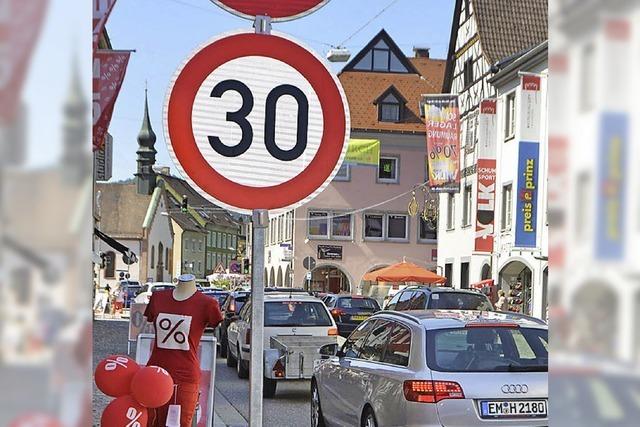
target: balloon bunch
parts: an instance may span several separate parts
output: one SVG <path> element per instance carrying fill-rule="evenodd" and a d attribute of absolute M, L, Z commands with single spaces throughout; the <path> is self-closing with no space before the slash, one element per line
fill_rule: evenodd
<path fill-rule="evenodd" d="M 113 355 L 104 359 L 97 365 L 94 376 L 96 385 L 104 394 L 115 398 L 104 410 L 101 419 L 101 427 L 146 427 L 148 419 L 148 408 L 158 408 L 169 402 L 173 394 L 174 386 L 174 381 L 165 369 L 155 366 L 140 367 L 132 358 L 121 355 Z"/>

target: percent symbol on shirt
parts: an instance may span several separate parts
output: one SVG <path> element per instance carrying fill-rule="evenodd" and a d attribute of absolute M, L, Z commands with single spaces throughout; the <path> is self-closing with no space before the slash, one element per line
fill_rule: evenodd
<path fill-rule="evenodd" d="M 186 337 L 184 333 L 180 331 L 176 331 L 185 320 L 179 320 L 173 325 L 172 321 L 166 318 L 159 321 L 159 327 L 164 331 L 169 331 L 168 333 L 162 341 L 163 344 L 166 343 L 169 338 L 173 336 L 173 338 L 177 343 L 182 344 L 186 342 Z"/>
<path fill-rule="evenodd" d="M 115 370 L 119 366 L 125 368 L 127 368 L 128 363 L 128 359 L 124 357 L 117 357 L 114 359 L 107 359 L 107 363 L 105 365 L 105 370 L 107 371 L 111 371 Z"/>
<path fill-rule="evenodd" d="M 142 412 L 137 411 L 135 407 L 129 407 L 127 411 L 126 418 L 131 421 L 124 427 L 141 427 L 141 423 L 137 420 L 142 416 Z"/>

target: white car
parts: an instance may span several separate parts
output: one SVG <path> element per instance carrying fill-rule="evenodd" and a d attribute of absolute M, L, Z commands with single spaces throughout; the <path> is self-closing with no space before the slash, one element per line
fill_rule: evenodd
<path fill-rule="evenodd" d="M 272 348 L 271 344 L 272 338 L 283 337 L 316 337 L 337 341 L 338 335 L 337 326 L 325 304 L 319 299 L 304 293 L 285 293 L 276 292 L 265 294 L 264 313 L 264 334 L 265 366 L 264 393 L 265 397 L 274 397 L 276 386 L 276 379 L 282 380 L 289 379 L 284 371 L 287 366 L 277 365 L 278 357 L 272 357 L 278 350 Z M 240 378 L 248 378 L 249 372 L 251 328 L 250 330 L 252 304 L 250 299 L 238 314 L 238 318 L 229 325 L 227 333 L 228 350 L 227 355 L 227 366 L 237 368 L 237 373 Z M 306 360 L 311 366 L 308 378 L 301 375 L 296 379 L 309 379 L 312 371 L 313 360 Z M 283 371 L 271 375 L 276 368 Z M 318 354 L 318 348 L 314 349 L 314 354 Z"/>
<path fill-rule="evenodd" d="M 161 290 L 172 289 L 176 287 L 173 283 L 165 282 L 147 282 L 142 288 L 134 300 L 135 303 L 139 303 L 148 304 L 150 300 L 152 293 Z"/>

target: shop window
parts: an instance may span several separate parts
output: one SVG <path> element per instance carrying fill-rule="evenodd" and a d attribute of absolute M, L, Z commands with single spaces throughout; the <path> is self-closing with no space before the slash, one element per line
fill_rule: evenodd
<path fill-rule="evenodd" d="M 324 238 L 328 239 L 329 235 L 328 212 L 318 212 L 310 211 L 308 221 L 308 237 L 313 238 Z"/>
<path fill-rule="evenodd" d="M 382 240 L 384 237 L 383 230 L 384 232 L 384 215 L 380 214 L 364 214 L 364 240 Z"/>

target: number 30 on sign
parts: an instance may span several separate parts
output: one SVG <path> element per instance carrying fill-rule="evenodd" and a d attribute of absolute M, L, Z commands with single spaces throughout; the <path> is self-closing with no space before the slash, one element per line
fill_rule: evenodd
<path fill-rule="evenodd" d="M 240 32 L 213 39 L 191 55 L 177 71 L 170 86 L 165 103 L 165 133 L 170 154 L 182 174 L 188 182 L 215 203 L 245 213 L 253 209 L 281 210 L 294 208 L 310 200 L 326 187 L 340 167 L 346 151 L 349 134 L 349 112 L 343 89 L 338 79 L 316 55 L 288 37 L 281 34 L 259 34 Z"/>

